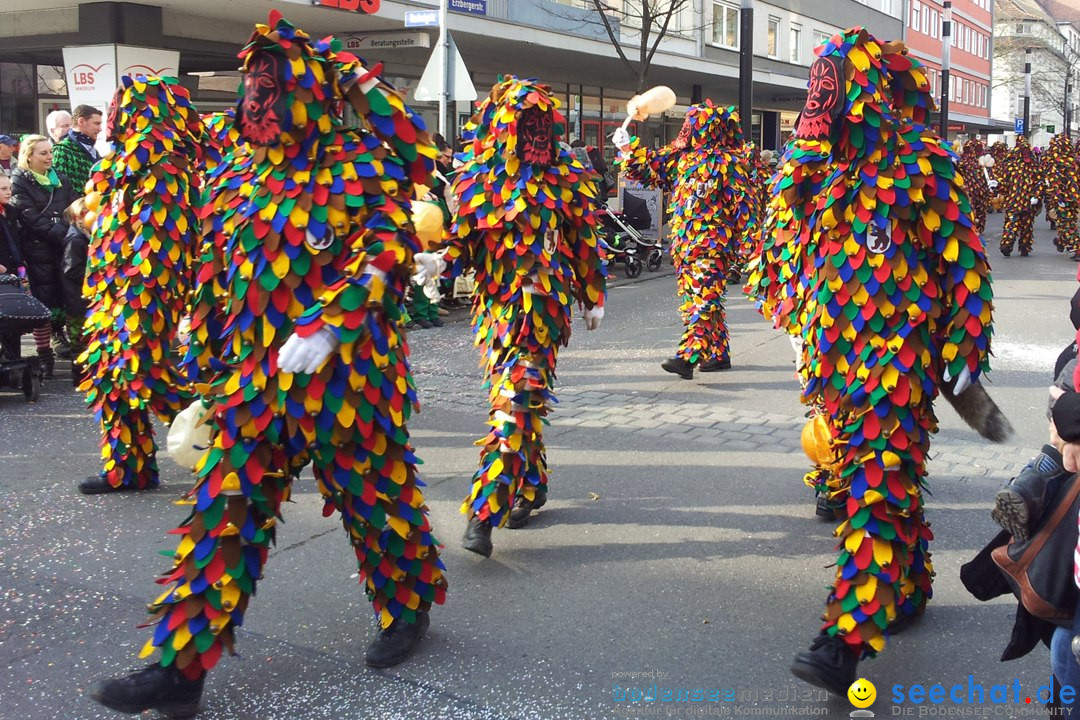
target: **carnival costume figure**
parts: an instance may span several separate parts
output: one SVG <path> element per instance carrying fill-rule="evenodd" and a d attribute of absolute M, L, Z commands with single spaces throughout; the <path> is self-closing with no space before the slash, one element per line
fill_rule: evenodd
<path fill-rule="evenodd" d="M 476 288 L 473 300 L 473 326 L 485 369 L 490 405 L 488 434 L 481 441 L 480 463 L 461 511 L 470 517 L 462 545 L 484 557 L 492 554 L 492 527 L 521 527 L 548 498 L 548 471 L 541 429 L 555 399 L 553 391 L 558 350 L 569 343 L 573 305 L 583 306 L 586 329 L 597 329 L 604 314 L 606 275 L 596 232 L 596 175 L 558 144 L 566 123 L 550 88 L 533 80 L 504 76 L 496 83 L 465 129 L 465 146 L 453 185 L 458 201 L 445 260 L 450 278 L 476 269 Z"/>
<path fill-rule="evenodd" d="M 799 678 L 842 694 L 856 678 L 857 660 L 883 650 L 887 636 L 921 613 L 931 593 L 930 531 L 922 515 L 922 487 L 930 435 L 937 427 L 932 403 L 939 390 L 970 393 L 987 364 L 991 330 L 990 271 L 952 152 L 925 123 L 933 105 L 925 75 L 901 42 L 880 42 L 864 30 L 854 27 L 823 44 L 810 71 L 809 94 L 792 142 L 774 182 L 775 233 L 768 235 L 750 279 L 765 316 L 802 341 L 805 404 L 823 403 L 825 414 L 812 420 L 811 434 L 825 437 L 817 459 L 828 468 L 830 497 L 843 500 L 836 577 L 826 603 L 823 627 L 808 651 L 798 654 L 792 669 Z"/>
<path fill-rule="evenodd" d="M 1044 177 L 1047 183 L 1045 200 L 1048 212 L 1054 211 L 1056 232 L 1054 244 L 1060 251 L 1069 252 L 1074 260 L 1080 260 L 1080 238 L 1077 231 L 1077 212 L 1080 201 L 1080 171 L 1076 149 L 1067 135 L 1059 134 L 1051 139 L 1047 151 L 1043 156 L 1044 166 Z"/>
<path fill-rule="evenodd" d="M 685 328 L 676 356 L 661 363 L 664 370 L 692 380 L 695 367 L 706 373 L 730 368 L 730 347 L 724 307 L 728 270 L 737 261 L 740 247 L 754 231 L 757 191 L 752 182 L 752 160 L 749 146 L 745 144 L 735 108 L 717 107 L 708 101 L 689 108 L 677 140 L 659 149 L 649 148 L 619 129 L 612 140 L 620 150 L 619 162 L 630 178 L 670 194 L 672 253 L 682 303 L 680 309 Z"/>
<path fill-rule="evenodd" d="M 116 149 L 94 167 L 88 185 L 92 187 L 86 206 L 98 215 L 92 224 L 84 291 L 88 304 L 84 333 L 86 348 L 76 361 L 86 369 L 81 387 L 102 429 L 102 472 L 83 481 L 78 488 L 86 494 L 154 488 L 159 484 L 151 412 L 168 424 L 187 403 L 193 392 L 173 348 L 179 323 L 189 301 L 192 282 L 191 261 L 197 244 L 199 181 L 196 171 L 204 129 L 185 89 L 170 78 L 124 77 L 110 111 L 109 132 Z"/>
<path fill-rule="evenodd" d="M 973 138 L 963 145 L 960 160 L 960 167 L 964 180 L 964 187 L 971 205 L 976 232 L 981 236 L 984 232 L 987 214 L 990 206 L 991 192 L 988 165 L 992 167 L 993 159 L 989 156 L 985 145 L 977 138 Z"/>
<path fill-rule="evenodd" d="M 1009 153 L 1004 164 L 1003 176 L 1000 182 L 1003 188 L 1005 220 L 1000 245 L 1001 255 L 1010 256 L 1015 246 L 1019 245 L 1020 256 L 1027 257 L 1033 248 L 1033 222 L 1038 215 L 1041 201 L 1041 186 L 1040 165 L 1025 137 L 1019 136 L 1016 141 L 1016 145 Z"/>
<path fill-rule="evenodd" d="M 236 153 L 216 172 L 204 213 L 204 241 L 188 359 L 216 370 L 200 391 L 211 405 L 212 445 L 197 466 L 192 515 L 175 531 L 182 539 L 162 582 L 169 588 L 149 606 L 154 630 L 140 657 L 160 651 L 159 662 L 135 674 L 98 685 L 93 697 L 109 707 L 132 713 L 149 708 L 194 714 L 206 674 L 233 645 L 266 560 L 293 479 L 310 460 L 324 502 L 324 516 L 338 512 L 359 566 L 359 577 L 382 628 L 364 657 L 370 666 L 385 667 L 402 661 L 413 651 L 427 627 L 430 606 L 444 601 L 446 583 L 430 527 L 406 425 L 416 400 L 405 339 L 398 321 L 417 243 L 411 227 L 409 199 L 412 183 L 428 183 L 435 152 L 421 121 L 390 86 L 330 38 L 314 42 L 274 11 L 241 52 L 243 84 L 235 122 L 251 153 Z M 344 130 L 340 107 L 347 101 L 362 122 L 360 130 Z"/>

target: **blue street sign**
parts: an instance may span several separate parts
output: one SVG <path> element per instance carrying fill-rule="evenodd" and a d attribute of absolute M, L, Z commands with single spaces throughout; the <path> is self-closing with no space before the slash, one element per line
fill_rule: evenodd
<path fill-rule="evenodd" d="M 487 4 L 486 0 L 449 0 L 448 9 L 450 11 L 480 15 L 487 15 Z"/>
<path fill-rule="evenodd" d="M 1022 134 L 1024 131 L 1024 122 L 1023 118 L 1014 118 L 1014 131 L 1018 134 Z"/>
<path fill-rule="evenodd" d="M 404 21 L 405 27 L 421 27 L 438 26 L 439 22 L 439 13 L 436 9 L 431 11 L 406 11 L 404 14 Z"/>

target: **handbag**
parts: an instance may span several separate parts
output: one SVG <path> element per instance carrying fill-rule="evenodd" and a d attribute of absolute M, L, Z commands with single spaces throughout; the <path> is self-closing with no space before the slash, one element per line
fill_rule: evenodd
<path fill-rule="evenodd" d="M 210 445 L 211 426 L 205 419 L 209 411 L 201 399 L 197 399 L 178 414 L 169 427 L 167 438 L 167 449 L 170 457 L 180 465 L 193 470 Z"/>
<path fill-rule="evenodd" d="M 1074 559 L 1078 538 L 1078 514 L 1080 510 L 1080 474 L 1073 474 L 1061 484 L 1030 538 L 1024 542 L 1014 542 L 994 549 L 991 556 L 1020 602 L 1031 615 L 1063 627 L 1070 627 L 1080 593 L 1077 588 L 1074 573 Z"/>

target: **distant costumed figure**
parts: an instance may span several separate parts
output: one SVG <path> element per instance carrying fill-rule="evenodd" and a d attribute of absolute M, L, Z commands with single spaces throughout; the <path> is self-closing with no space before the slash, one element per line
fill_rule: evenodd
<path fill-rule="evenodd" d="M 838 34 L 819 48 L 810 72 L 809 97 L 773 185 L 774 231 L 767 234 L 749 283 L 764 316 L 800 341 L 805 382 L 803 401 L 824 411 L 811 419 L 803 441 L 816 463 L 827 472 L 827 493 L 843 520 L 836 531 L 840 552 L 819 635 L 791 666 L 796 676 L 840 695 L 855 681 L 858 660 L 883 650 L 887 637 L 921 614 L 931 594 L 930 531 L 923 518 L 922 495 L 930 433 L 937 429 L 932 401 L 940 389 L 981 432 L 1002 438 L 1008 425 L 976 381 L 987 367 L 991 332 L 991 293 L 989 268 L 952 152 L 925 123 L 933 105 L 925 75 L 901 42 L 880 42 L 860 27 Z M 959 398 L 970 398 L 975 407 L 962 407 Z"/>
<path fill-rule="evenodd" d="M 1001 211 L 1004 205 L 1004 188 L 1002 184 L 1005 162 L 1009 153 L 1009 147 L 1002 141 L 996 141 L 989 147 L 989 152 L 994 162 L 990 169 L 991 180 L 990 185 L 992 193 L 991 200 L 991 208 L 996 212 Z"/>
<path fill-rule="evenodd" d="M 197 242 L 200 183 L 196 170 L 204 132 L 186 89 L 171 79 L 138 76 L 123 78 L 110 111 L 108 126 L 115 150 L 96 164 L 91 173 L 87 208 L 97 215 L 92 225 L 84 292 L 89 304 L 83 332 L 86 347 L 77 360 L 86 370 L 80 387 L 102 428 L 102 472 L 81 482 L 80 490 L 86 494 L 154 488 L 159 484 L 151 412 L 168 424 L 190 400 L 193 392 L 173 348 L 179 323 L 186 311 L 192 287 L 191 263 Z"/>
<path fill-rule="evenodd" d="M 617 161 L 630 179 L 660 188 L 670 195 L 669 211 L 671 219 L 672 254 L 682 303 L 680 309 L 685 329 L 675 357 L 662 362 L 662 368 L 685 379 L 692 379 L 695 368 L 707 373 L 731 368 L 729 339 L 724 306 L 729 269 L 736 265 L 742 248 L 755 227 L 759 193 L 753 182 L 753 161 L 750 148 L 744 141 L 737 112 L 731 107 L 718 107 L 707 101 L 689 108 L 676 141 L 656 150 L 618 130 L 613 141 L 621 151 Z"/>
<path fill-rule="evenodd" d="M 159 662 L 129 676 L 98 684 L 93 697 L 106 706 L 130 713 L 151 709 L 192 714 L 198 706 L 206 674 L 233 645 L 264 566 L 293 479 L 309 461 L 325 503 L 324 516 L 338 513 L 359 565 L 359 578 L 382 629 L 365 654 L 367 665 L 384 668 L 406 659 L 426 631 L 430 606 L 444 602 L 447 585 L 428 519 L 406 424 L 417 400 L 399 319 L 418 244 L 411 226 L 409 197 L 413 183 L 429 183 L 435 152 L 421 121 L 389 85 L 331 38 L 314 42 L 273 10 L 267 25 L 259 25 L 241 53 L 243 80 L 235 123 L 250 152 L 233 152 L 214 175 L 203 217 L 204 243 L 187 361 L 214 368 L 209 380 L 198 389 L 210 405 L 211 446 L 197 466 L 192 513 L 175 532 L 183 538 L 162 581 L 168 589 L 149 606 L 154 630 L 140 657 L 160 651 Z M 362 127 L 346 131 L 341 112 L 345 102 L 354 109 Z"/>
<path fill-rule="evenodd" d="M 464 129 L 465 145 L 452 186 L 458 202 L 449 234 L 446 275 L 453 277 L 475 270 L 476 288 L 473 300 L 473 326 L 485 369 L 490 405 L 489 433 L 476 444 L 482 446 L 480 462 L 462 510 L 469 518 L 462 546 L 486 557 L 493 551 L 491 536 L 493 527 L 521 527 L 547 500 L 549 482 L 542 428 L 555 398 L 553 391 L 558 350 L 569 343 L 573 305 L 582 306 L 587 330 L 597 329 L 604 314 L 606 275 L 596 231 L 597 176 L 558 144 L 566 122 L 549 87 L 532 80 L 503 75 Z"/>
<path fill-rule="evenodd" d="M 973 138 L 963 145 L 960 160 L 960 169 L 964 179 L 964 187 L 971 205 L 976 230 L 981 236 L 984 232 L 987 214 L 990 207 L 991 192 L 988 168 L 993 166 L 993 158 L 989 155 L 985 146 L 978 138 Z"/>
<path fill-rule="evenodd" d="M 1038 215 L 1041 202 L 1041 167 L 1026 138 L 1019 136 L 1016 141 L 1016 145 L 1009 153 L 1005 161 L 1000 182 L 1004 195 L 1003 208 L 1005 219 L 1000 246 L 1001 254 L 1008 258 L 1015 247 L 1019 246 L 1020 256 L 1027 257 L 1033 249 L 1033 222 Z"/>
<path fill-rule="evenodd" d="M 1080 201 L 1080 169 L 1077 151 L 1070 138 L 1064 134 L 1058 134 L 1051 139 L 1047 151 L 1043 156 L 1043 176 L 1046 182 L 1045 201 L 1049 211 L 1053 209 L 1055 216 L 1056 236 L 1054 240 L 1055 247 L 1064 252 L 1069 252 L 1074 260 L 1080 260 L 1080 239 L 1077 228 L 1077 212 Z"/>

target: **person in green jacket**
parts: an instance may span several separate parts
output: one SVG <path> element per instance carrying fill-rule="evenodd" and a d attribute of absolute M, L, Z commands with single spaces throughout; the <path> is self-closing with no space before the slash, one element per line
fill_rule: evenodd
<path fill-rule="evenodd" d="M 101 158 L 94 146 L 102 127 L 102 112 L 97 108 L 84 104 L 76 107 L 73 112 L 73 125 L 66 135 L 53 147 L 53 166 L 56 171 L 68 177 L 75 192 L 79 195 L 85 195 L 84 187 L 89 178 L 92 167 Z"/>

